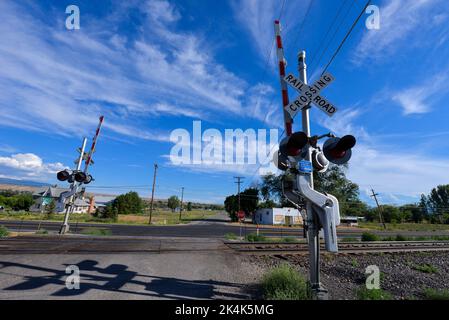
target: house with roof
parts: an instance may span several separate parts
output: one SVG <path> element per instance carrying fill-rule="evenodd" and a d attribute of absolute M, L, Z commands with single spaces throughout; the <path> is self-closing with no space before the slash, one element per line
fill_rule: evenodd
<path fill-rule="evenodd" d="M 56 206 L 57 213 L 65 213 L 65 206 L 69 199 L 67 198 L 63 199 L 63 193 L 71 191 L 69 188 L 63 188 L 56 186 L 43 187 L 39 189 L 33 193 L 33 197 L 35 201 L 34 205 L 30 209 L 30 211 L 39 212 L 43 213 L 48 205 L 49 205 L 53 200 L 55 204 L 61 204 Z M 84 192 L 82 192 L 80 197 L 75 200 L 74 205 L 74 213 L 93 213 L 99 207 L 104 207 L 110 199 L 100 197 L 99 201 L 97 203 L 94 195 L 87 197 L 84 196 Z M 60 202 L 64 201 L 64 203 Z"/>

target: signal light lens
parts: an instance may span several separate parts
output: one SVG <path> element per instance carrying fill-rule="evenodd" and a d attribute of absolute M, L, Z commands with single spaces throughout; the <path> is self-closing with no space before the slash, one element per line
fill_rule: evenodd
<path fill-rule="evenodd" d="M 81 183 L 85 181 L 86 181 L 87 177 L 87 175 L 83 172 L 80 171 L 80 172 L 75 173 L 75 181 L 79 182 L 80 183 Z"/>
<path fill-rule="evenodd" d="M 301 151 L 308 142 L 308 138 L 306 134 L 303 132 L 297 132 L 292 134 L 289 138 L 286 146 L 287 152 L 289 156 L 295 156 L 299 155 Z"/>
<path fill-rule="evenodd" d="M 324 143 L 323 148 L 323 152 L 326 158 L 331 162 L 335 164 L 344 164 L 348 162 L 351 157 L 352 153 L 351 149 L 355 146 L 356 142 L 356 138 L 351 135 L 347 135 L 341 138 L 333 138 L 329 139 Z"/>
<path fill-rule="evenodd" d="M 65 181 L 69 179 L 70 175 L 70 173 L 66 170 L 64 170 L 57 173 L 57 179 L 60 181 Z"/>
<path fill-rule="evenodd" d="M 350 135 L 346 135 L 339 140 L 335 147 L 335 150 L 342 151 L 346 151 L 354 147 L 356 143 L 356 140 L 354 136 Z M 344 155 L 345 154 L 341 155 L 344 156 Z"/>

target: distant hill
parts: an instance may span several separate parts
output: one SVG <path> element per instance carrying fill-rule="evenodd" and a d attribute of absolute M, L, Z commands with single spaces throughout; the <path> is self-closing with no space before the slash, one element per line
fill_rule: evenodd
<path fill-rule="evenodd" d="M 36 187 L 41 187 L 48 186 L 51 184 L 47 183 L 39 182 L 27 180 L 21 180 L 5 178 L 0 178 L 0 184 L 5 185 L 27 186 Z"/>

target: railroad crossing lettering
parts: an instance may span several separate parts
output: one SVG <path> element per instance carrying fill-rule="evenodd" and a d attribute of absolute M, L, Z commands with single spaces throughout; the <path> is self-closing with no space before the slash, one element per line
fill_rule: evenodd
<path fill-rule="evenodd" d="M 292 118 L 301 110 L 306 107 L 311 103 L 312 103 L 317 107 L 324 112 L 329 116 L 333 116 L 337 109 L 334 105 L 322 96 L 320 95 L 320 91 L 326 87 L 336 79 L 329 73 L 322 75 L 320 79 L 310 86 L 307 85 L 299 79 L 290 73 L 283 79 L 291 86 L 297 90 L 301 94 L 291 103 L 284 109 L 290 114 Z"/>

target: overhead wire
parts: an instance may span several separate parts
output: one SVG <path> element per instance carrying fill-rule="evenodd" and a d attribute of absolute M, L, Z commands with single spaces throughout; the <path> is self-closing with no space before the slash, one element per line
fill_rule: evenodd
<path fill-rule="evenodd" d="M 321 39 L 319 43 L 318 48 L 322 48 L 324 45 L 326 39 L 333 27 L 335 23 L 340 15 L 348 0 L 344 0 L 338 10 L 332 21 L 327 30 L 325 34 Z M 313 54 L 310 63 L 311 67 L 317 56 L 317 54 Z"/>
<path fill-rule="evenodd" d="M 332 57 L 324 69 L 322 73 L 323 75 L 327 70 L 330 65 L 331 65 L 335 58 L 338 54 L 344 44 L 350 35 L 360 19 L 365 12 L 367 7 L 370 5 L 371 1 L 372 0 L 368 0 L 365 5 L 363 9 L 361 11 L 359 15 L 352 25 L 351 27 L 343 39 L 337 49 L 334 53 Z"/>

